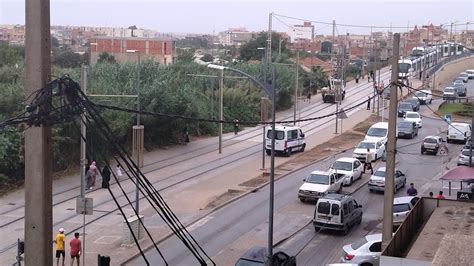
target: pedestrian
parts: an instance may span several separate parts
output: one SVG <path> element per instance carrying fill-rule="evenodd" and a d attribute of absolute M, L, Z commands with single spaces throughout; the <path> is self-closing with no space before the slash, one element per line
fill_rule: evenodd
<path fill-rule="evenodd" d="M 369 148 L 367 148 L 367 151 L 365 159 L 363 172 L 364 174 L 366 169 L 369 170 L 369 169 L 371 170 L 371 174 L 373 174 L 373 168 L 371 163 L 372 161 L 372 155 Z"/>
<path fill-rule="evenodd" d="M 410 188 L 408 188 L 407 193 L 408 196 L 415 196 L 417 195 L 417 191 L 415 187 L 414 188 L 414 183 L 410 183 Z"/>
<path fill-rule="evenodd" d="M 371 99 L 369 95 L 368 97 L 367 104 L 367 110 L 370 110 Z"/>
<path fill-rule="evenodd" d="M 86 176 L 85 177 L 86 181 L 86 185 L 85 189 L 88 190 L 90 189 L 91 185 L 92 172 L 90 168 L 89 166 L 89 168 L 86 172 Z"/>
<path fill-rule="evenodd" d="M 436 197 L 436 199 L 445 199 L 444 194 L 443 196 L 443 191 L 439 191 L 439 193 Z"/>
<path fill-rule="evenodd" d="M 307 97 L 309 104 L 311 100 L 311 95 L 312 97 L 311 92 L 312 91 L 308 91 Z"/>
<path fill-rule="evenodd" d="M 77 231 L 74 235 L 74 240 L 73 238 L 70 242 L 70 248 L 71 264 L 69 265 L 73 266 L 75 258 L 76 260 L 77 258 L 77 266 L 81 265 L 80 264 L 81 245 L 81 241 L 79 238 L 79 234 Z"/>
<path fill-rule="evenodd" d="M 60 265 L 59 263 L 61 255 L 62 255 L 62 263 L 61 265 L 64 266 L 65 264 L 65 238 L 64 229 L 60 227 L 58 235 L 57 233 L 55 239 L 53 242 L 54 242 L 56 246 L 56 250 L 57 266 L 59 266 Z"/>
<path fill-rule="evenodd" d="M 368 81 L 369 84 L 370 82 L 370 75 L 371 74 L 367 75 Z"/>
<path fill-rule="evenodd" d="M 119 165 L 121 164 L 117 164 L 116 169 L 117 176 L 119 177 L 123 176 L 123 170 L 121 166 Z"/>
<path fill-rule="evenodd" d="M 98 171 L 95 160 L 93 161 L 90 166 L 91 177 L 90 180 L 90 189 L 93 189 L 95 185 L 96 178 L 97 178 Z"/>
<path fill-rule="evenodd" d="M 187 127 L 184 127 L 183 130 L 182 135 L 183 133 L 183 143 L 185 146 L 188 142 L 189 144 L 189 132 Z"/>
<path fill-rule="evenodd" d="M 239 120 L 237 119 L 235 119 L 233 120 L 234 124 L 234 134 L 237 135 L 239 130 Z"/>
<path fill-rule="evenodd" d="M 432 198 L 433 198 L 434 194 L 434 193 L 430 191 L 429 193 L 429 197 Z"/>
<path fill-rule="evenodd" d="M 355 78 L 357 84 L 358 82 L 359 84 L 360 75 L 358 72 Z"/>
<path fill-rule="evenodd" d="M 109 188 L 109 184 L 110 178 L 111 173 L 109 168 L 106 164 L 103 168 L 101 173 L 102 177 L 102 188 Z"/>

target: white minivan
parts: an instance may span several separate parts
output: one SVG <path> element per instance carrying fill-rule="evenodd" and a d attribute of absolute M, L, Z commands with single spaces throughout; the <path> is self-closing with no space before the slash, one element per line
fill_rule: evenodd
<path fill-rule="evenodd" d="M 386 144 L 388 137 L 388 122 L 379 122 L 371 126 L 367 132 L 364 140 L 369 141 L 377 142 L 381 141 L 384 144 Z"/>
<path fill-rule="evenodd" d="M 471 136 L 471 125 L 467 123 L 452 122 L 448 127 L 447 141 L 448 143 L 457 142 L 461 142 L 464 144 Z"/>
<path fill-rule="evenodd" d="M 292 152 L 297 151 L 303 152 L 306 146 L 305 141 L 305 136 L 302 131 L 300 127 L 294 126 L 275 126 L 275 153 L 282 153 L 286 156 L 290 156 Z M 271 127 L 267 127 L 265 134 L 265 146 L 267 155 L 271 155 L 271 148 L 272 132 Z"/>

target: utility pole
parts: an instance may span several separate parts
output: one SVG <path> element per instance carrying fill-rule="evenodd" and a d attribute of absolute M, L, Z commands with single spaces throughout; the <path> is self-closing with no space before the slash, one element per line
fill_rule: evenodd
<path fill-rule="evenodd" d="M 473 143 L 472 136 L 471 134 L 470 146 L 470 150 L 469 163 L 469 167 L 472 167 L 472 149 L 473 149 L 472 145 Z M 473 107 L 472 114 L 472 118 L 471 125 L 474 125 L 474 109 Z"/>
<path fill-rule="evenodd" d="M 382 250 L 386 248 L 392 236 L 393 226 L 393 213 L 394 183 L 396 140 L 397 107 L 397 100 L 398 102 L 397 93 L 398 89 L 396 83 L 398 79 L 398 65 L 400 34 L 396 32 L 393 39 L 393 52 L 392 63 L 391 84 L 390 97 L 389 114 L 388 131 L 387 154 L 385 186 L 383 215 Z"/>
<path fill-rule="evenodd" d="M 455 23 L 451 22 L 450 35 L 450 41 L 453 41 L 452 36 L 453 28 L 453 24 Z"/>
<path fill-rule="evenodd" d="M 42 125 L 32 127 L 25 132 L 25 259 L 25 265 L 35 265 L 48 266 L 53 264 L 52 254 L 53 254 L 51 241 L 52 235 L 52 156 L 52 148 L 51 127 Z M 25 39 L 26 72 L 25 77 L 25 95 L 30 95 L 47 84 L 49 80 L 51 67 L 50 4 L 50 0 L 26 0 L 25 7 L 25 26 L 26 30 Z M 43 111 L 47 112 L 48 104 L 46 103 L 38 107 Z"/>
<path fill-rule="evenodd" d="M 84 109 L 81 115 L 81 122 L 80 127 L 81 133 L 80 156 L 80 170 L 81 182 L 80 195 L 82 202 L 85 202 L 85 190 L 86 182 L 85 178 L 86 174 L 86 167 L 87 163 L 86 154 L 86 133 L 87 133 L 85 121 L 86 121 L 86 116 Z M 83 222 L 82 229 L 83 229 L 82 236 L 82 258 L 83 266 L 85 266 L 86 236 L 86 225 L 85 221 L 86 213 L 84 210 L 82 213 Z M 81 68 L 81 87 L 85 96 L 87 92 L 87 88 L 88 80 L 87 82 L 88 72 L 88 67 L 83 65 Z"/>
<path fill-rule="evenodd" d="M 222 68 L 220 72 L 219 89 L 219 120 L 223 121 L 223 93 L 224 73 L 224 68 Z M 223 153 L 222 152 L 222 142 L 223 126 L 222 122 L 220 123 L 219 124 L 219 154 Z M 221 66 L 223 66 L 223 60 L 221 60 Z"/>
<path fill-rule="evenodd" d="M 296 117 L 298 101 L 298 89 L 299 83 L 298 85 L 299 67 L 299 51 L 297 51 L 297 54 L 295 68 L 295 83 L 294 102 L 294 120 L 293 124 L 296 125 Z"/>
<path fill-rule="evenodd" d="M 333 42 L 335 41 L 335 35 L 336 27 L 336 23 L 334 19 L 333 22 L 333 26 L 332 30 Z"/>
<path fill-rule="evenodd" d="M 271 45 L 272 39 L 272 20 L 273 12 L 272 12 L 270 13 L 269 14 L 269 20 L 268 31 L 268 35 L 266 49 L 266 59 L 267 67 L 269 67 L 272 61 L 271 56 L 271 51 L 272 43 Z"/>

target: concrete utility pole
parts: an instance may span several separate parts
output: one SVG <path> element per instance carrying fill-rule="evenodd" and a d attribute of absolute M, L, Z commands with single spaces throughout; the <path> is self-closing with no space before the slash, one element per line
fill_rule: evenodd
<path fill-rule="evenodd" d="M 295 68 L 295 83 L 294 102 L 294 123 L 292 124 L 296 125 L 296 117 L 298 101 L 298 90 L 299 82 L 298 84 L 299 74 L 299 51 L 297 51 L 297 54 Z"/>
<path fill-rule="evenodd" d="M 220 72 L 219 87 L 219 120 L 223 121 L 223 94 L 224 74 L 224 69 L 222 68 Z M 219 123 L 219 154 L 223 153 L 222 152 L 222 140 L 223 128 L 223 124 L 221 123 Z M 223 60 L 221 60 L 221 66 L 223 66 Z"/>
<path fill-rule="evenodd" d="M 86 127 L 85 120 L 86 122 L 86 117 L 85 113 L 81 113 L 81 121 L 80 128 L 81 132 L 80 157 L 80 171 L 81 181 L 80 196 L 82 201 L 85 202 L 86 176 L 86 168 L 87 164 L 86 151 L 86 131 L 87 133 Z M 83 223 L 82 227 L 83 231 L 82 236 L 82 262 L 83 266 L 85 266 L 86 236 L 86 225 L 85 221 L 86 213 L 84 210 L 82 213 L 83 219 Z M 87 92 L 87 83 L 88 67 L 83 65 L 81 68 L 81 87 L 84 94 L 88 93 Z"/>
<path fill-rule="evenodd" d="M 44 126 L 30 127 L 25 134 L 25 251 L 25 265 L 40 265 L 48 266 L 53 264 L 52 256 L 53 252 L 51 240 L 53 235 L 52 230 L 52 156 L 52 149 L 51 128 Z M 26 32 L 25 36 L 26 56 L 25 95 L 29 95 L 46 85 L 49 80 L 51 67 L 50 10 L 50 0 L 26 0 L 25 7 L 25 24 Z M 38 107 L 46 112 L 45 105 Z"/>
<path fill-rule="evenodd" d="M 268 31 L 268 35 L 266 49 L 266 59 L 267 67 L 270 66 L 270 65 L 272 61 L 271 55 L 271 51 L 272 43 L 271 45 L 272 39 L 272 20 L 273 12 L 269 13 L 269 20 Z"/>
<path fill-rule="evenodd" d="M 472 145 L 473 143 L 472 138 L 471 136 L 470 145 L 470 150 L 469 163 L 469 167 L 472 167 L 472 149 L 473 149 Z M 474 110 L 473 108 L 472 114 L 472 118 L 471 125 L 474 125 Z"/>
<path fill-rule="evenodd" d="M 388 130 L 387 155 L 385 178 L 385 189 L 384 198 L 382 238 L 382 251 L 386 248 L 392 236 L 393 226 L 393 213 L 394 183 L 396 140 L 397 107 L 397 102 L 398 100 L 397 95 L 398 87 L 394 84 L 398 79 L 398 66 L 400 33 L 395 33 L 393 41 L 393 50 L 392 65 L 390 98 Z"/>
<path fill-rule="evenodd" d="M 334 19 L 333 22 L 333 26 L 332 30 L 333 42 L 335 39 L 335 35 L 336 27 L 336 23 Z"/>

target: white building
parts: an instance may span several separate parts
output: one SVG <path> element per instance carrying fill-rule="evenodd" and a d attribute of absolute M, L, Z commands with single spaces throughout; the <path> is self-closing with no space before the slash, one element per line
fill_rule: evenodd
<path fill-rule="evenodd" d="M 306 40 L 313 40 L 314 36 L 314 26 L 310 23 L 312 22 L 304 22 L 304 24 L 302 25 L 295 25 L 289 28 L 287 33 L 290 38 L 290 41 L 294 43 L 295 42 Z"/>

